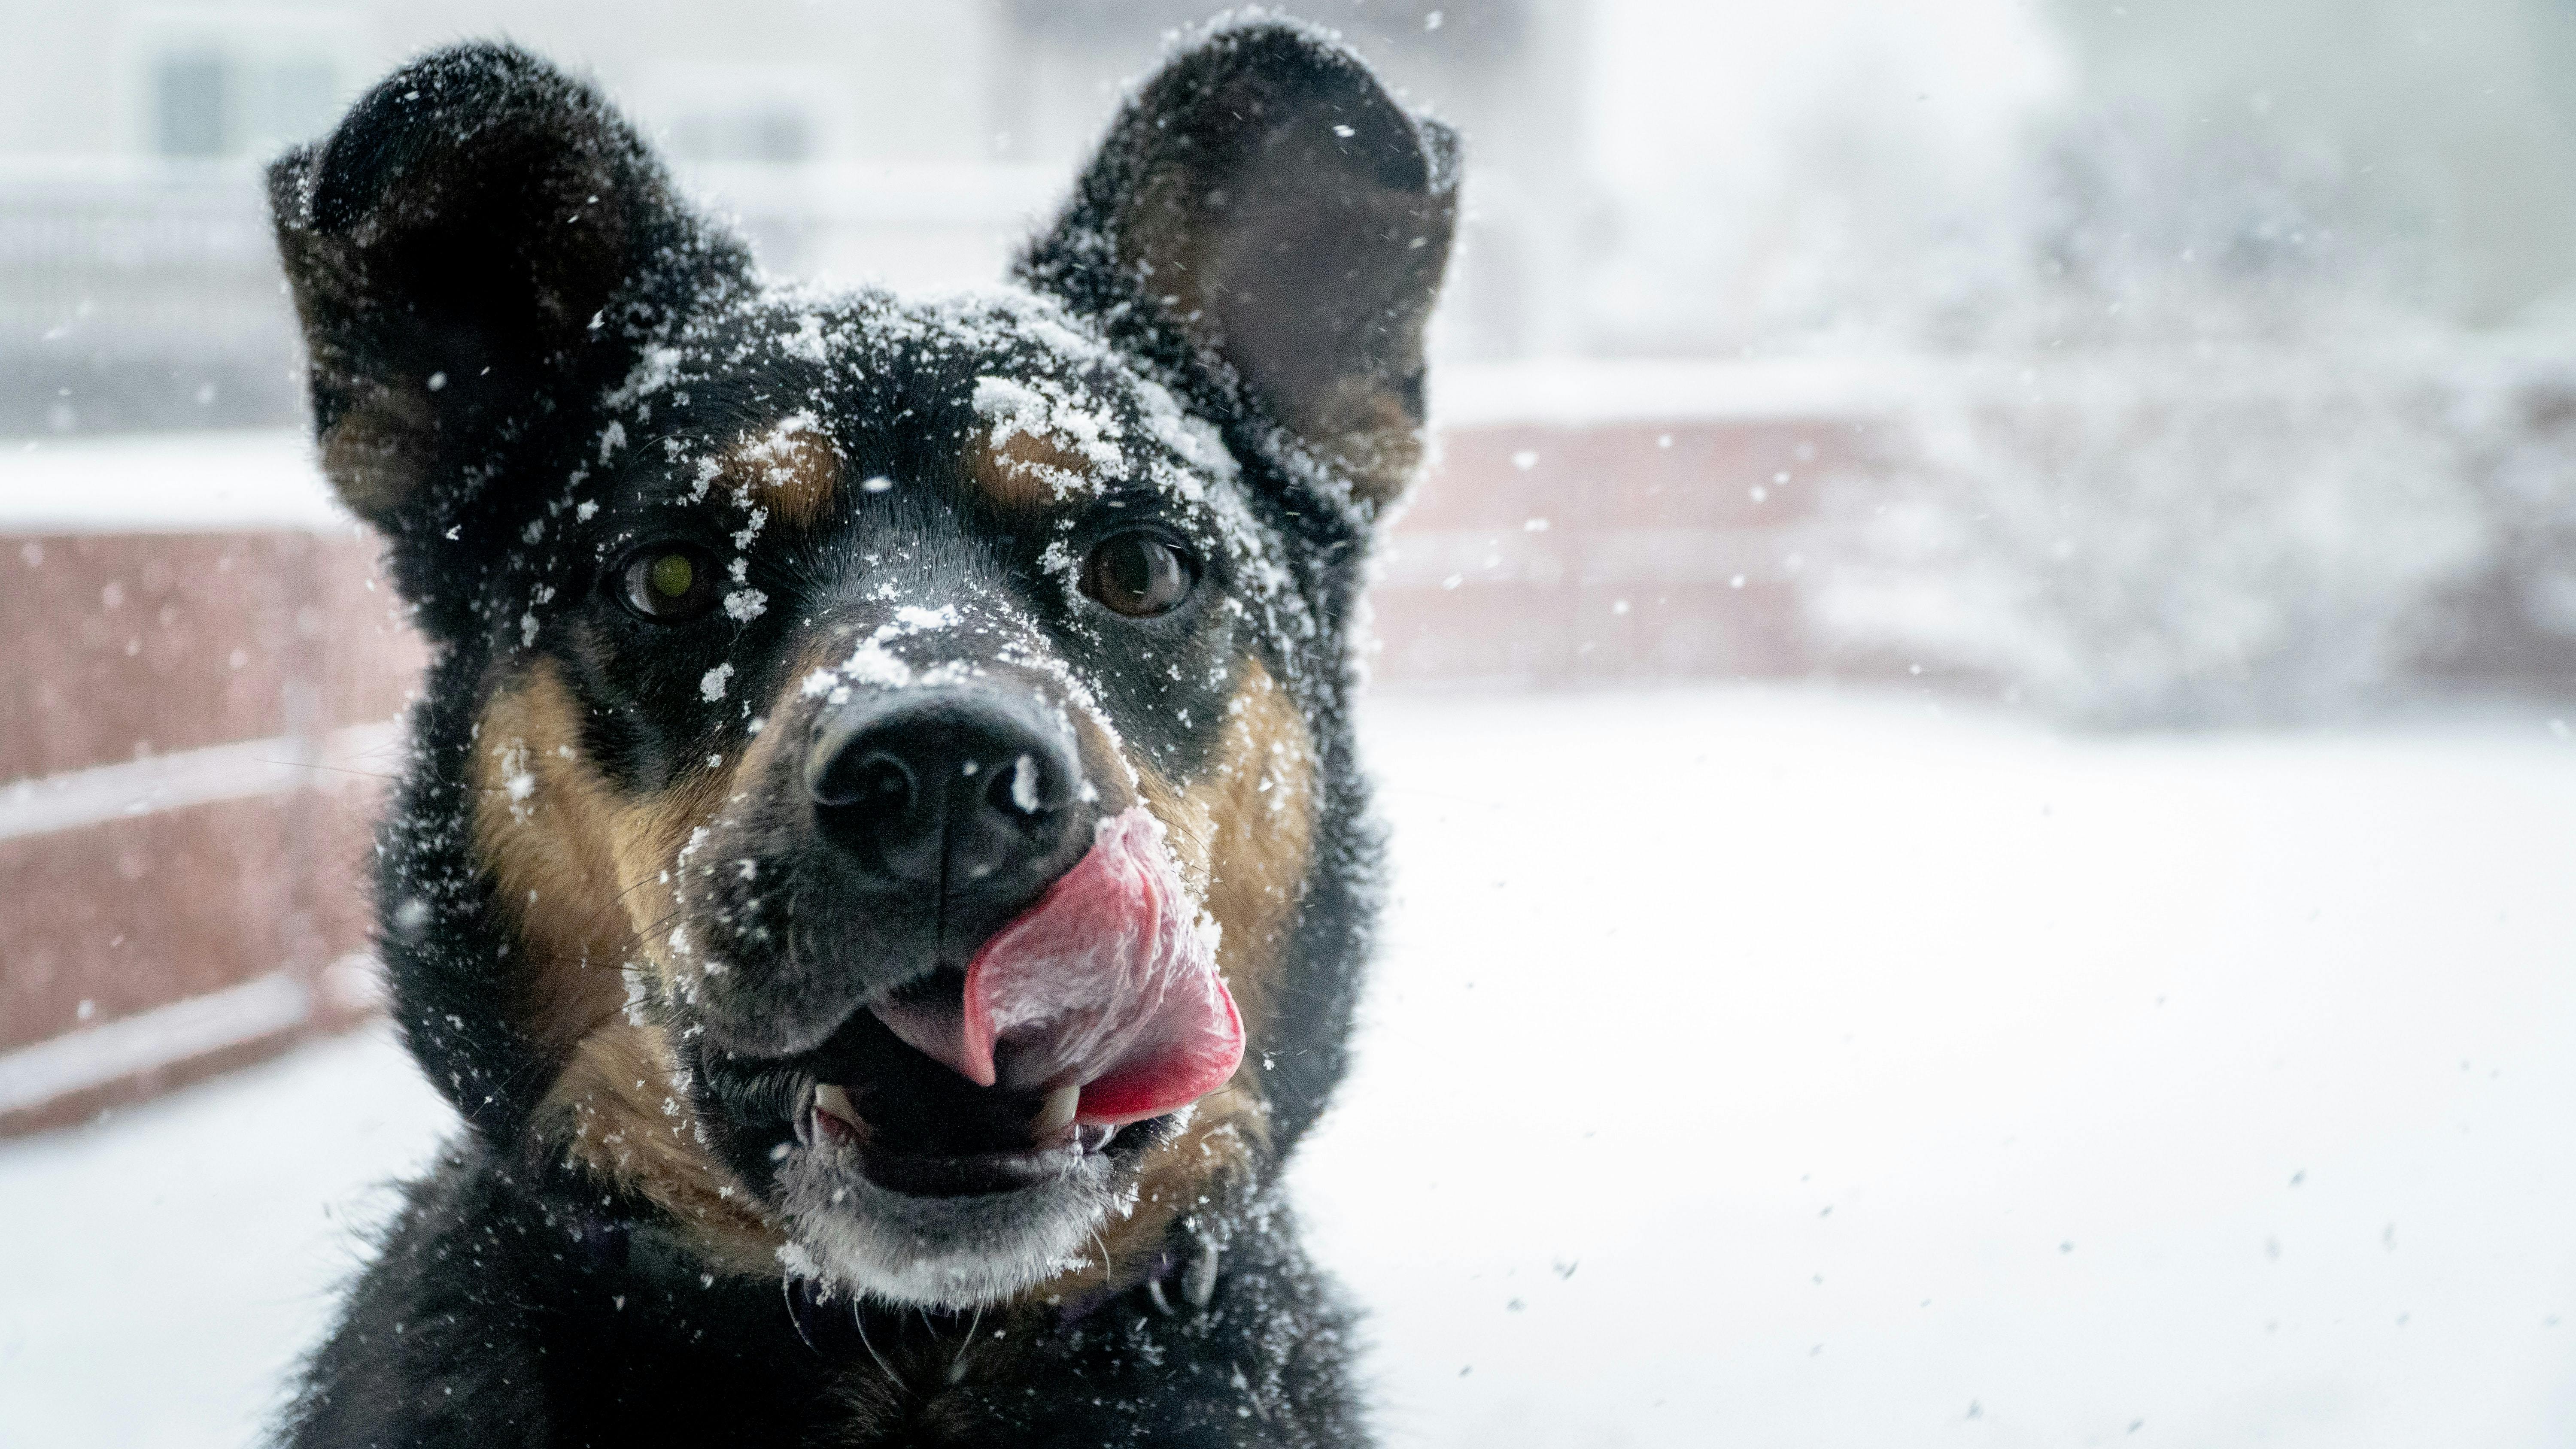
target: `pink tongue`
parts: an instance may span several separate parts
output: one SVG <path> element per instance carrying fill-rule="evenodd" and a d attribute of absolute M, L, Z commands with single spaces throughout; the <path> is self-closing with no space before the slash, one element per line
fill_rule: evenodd
<path fill-rule="evenodd" d="M 1029 909 L 987 941 L 966 972 L 962 1040 L 953 1016 L 942 1024 L 911 1012 L 880 1008 L 879 1016 L 904 1039 L 982 1086 L 996 1085 L 1001 1068 L 1014 1090 L 1080 1082 L 1078 1122 L 1113 1126 L 1160 1115 L 1199 1099 L 1229 1079 L 1241 1060 L 1244 1039 L 1237 1009 L 1215 967 L 1213 931 L 1201 931 L 1165 847 L 1161 825 L 1141 805 L 1098 823 L 1092 849 Z"/>

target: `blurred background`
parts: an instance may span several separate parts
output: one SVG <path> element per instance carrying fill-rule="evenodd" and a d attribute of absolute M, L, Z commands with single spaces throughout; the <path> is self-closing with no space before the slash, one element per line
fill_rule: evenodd
<path fill-rule="evenodd" d="M 1396 897 L 1357 1074 L 1295 1178 L 1324 1255 L 1370 1308 L 1387 1430 L 1399 1444 L 2565 1444 L 2576 1427 L 2576 940 L 2576 224 L 2576 8 L 2558 0 L 1809 0 L 1301 0 L 1468 142 L 1467 223 L 1433 339 L 1438 461 L 1384 550 L 1365 734 L 1396 835 Z M 269 241 L 257 173 L 413 51 L 501 34 L 596 76 L 774 272 L 936 291 L 987 285 L 1061 194 L 1129 83 L 1211 5 L 1153 0 L 24 4 L 0 8 L 0 774 L 0 1443 L 247 1444 L 391 1196 L 452 1123 L 381 1031 L 360 878 L 422 650 L 309 459 L 296 335 Z"/>

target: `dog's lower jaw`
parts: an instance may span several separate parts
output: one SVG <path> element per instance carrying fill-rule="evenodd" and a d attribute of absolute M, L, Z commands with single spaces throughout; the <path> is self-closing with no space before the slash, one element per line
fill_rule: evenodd
<path fill-rule="evenodd" d="M 1106 1221 L 1133 1208 L 1136 1188 L 1119 1184 L 1112 1164 L 1097 1158 L 1083 1160 L 1053 1182 L 1014 1191 L 973 1197 L 927 1198 L 893 1192 L 811 1150 L 796 1152 L 779 1176 L 780 1198 L 790 1240 L 779 1256 L 790 1274 L 815 1280 L 826 1289 L 904 1307 L 967 1311 L 1001 1303 L 1084 1263 Z"/>

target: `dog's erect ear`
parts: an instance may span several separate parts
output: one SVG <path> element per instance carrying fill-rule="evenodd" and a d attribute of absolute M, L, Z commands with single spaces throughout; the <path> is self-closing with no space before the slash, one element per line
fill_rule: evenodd
<path fill-rule="evenodd" d="M 1365 520 L 1404 489 L 1421 457 L 1423 330 L 1446 264 L 1455 220 L 1456 140 L 1443 125 L 1409 114 L 1350 51 L 1293 23 L 1266 22 L 1220 29 L 1174 60 L 1125 106 L 1060 221 L 1021 261 L 1022 279 L 1060 296 L 1131 345 L 1172 352 L 1267 416 L 1349 485 L 1349 501 Z"/>
<path fill-rule="evenodd" d="M 326 473 L 354 512 L 394 532 L 439 522 L 473 487 L 471 476 L 513 419 L 618 373 L 659 318 L 651 299 L 690 277 L 746 273 L 738 246 L 711 233 L 674 200 L 667 178 L 632 130 L 596 92 L 516 48 L 478 43 L 432 53 L 406 66 L 361 98 L 329 138 L 277 161 L 268 177 L 277 238 L 310 351 L 312 400 Z"/>

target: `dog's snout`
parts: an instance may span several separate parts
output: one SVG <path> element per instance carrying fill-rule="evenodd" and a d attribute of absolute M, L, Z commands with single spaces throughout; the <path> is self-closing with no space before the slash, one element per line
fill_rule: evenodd
<path fill-rule="evenodd" d="M 975 917 L 979 906 L 1016 908 L 1064 867 L 1073 832 L 1079 768 L 1064 732 L 1030 702 L 980 693 L 944 691 L 856 703 L 823 722 L 809 753 L 806 778 L 819 830 L 865 874 L 885 885 L 942 889 L 952 916 Z"/>

